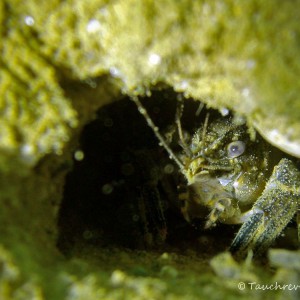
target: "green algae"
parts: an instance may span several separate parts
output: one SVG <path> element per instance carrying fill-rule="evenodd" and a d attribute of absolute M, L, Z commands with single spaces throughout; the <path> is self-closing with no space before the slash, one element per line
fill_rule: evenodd
<path fill-rule="evenodd" d="M 15 160 L 19 159 L 29 165 L 33 165 L 39 158 L 48 153 L 52 152 L 60 154 L 65 143 L 70 137 L 70 129 L 77 125 L 77 120 L 76 113 L 69 100 L 64 97 L 63 92 L 58 82 L 58 77 L 54 68 L 38 52 L 38 44 L 33 34 L 22 19 L 26 16 L 10 14 L 2 8 L 2 13 L 3 17 L 2 24 L 9 24 L 10 27 L 4 29 L 1 38 L 1 46 L 0 93 L 1 120 L 0 122 L 1 134 L 0 146 L 2 154 L 0 163 L 2 170 L 11 165 L 9 161 L 5 161 L 5 157 L 15 156 Z"/>
<path fill-rule="evenodd" d="M 186 95 L 203 101 L 216 108 L 226 107 L 246 116 L 261 132 L 268 132 L 264 135 L 279 147 L 281 141 L 289 152 L 297 152 L 299 117 L 297 113 L 300 107 L 298 98 L 299 90 L 299 27 L 298 14 L 300 1 L 249 1 L 242 3 L 235 1 L 164 1 L 160 3 L 153 1 L 104 1 L 96 0 L 88 3 L 80 1 L 52 1 L 36 5 L 36 1 L 19 2 L 9 5 L 10 18 L 8 22 L 14 30 L 10 29 L 5 36 L 2 59 L 8 72 L 2 71 L 2 95 L 6 95 L 11 103 L 10 113 L 17 114 L 18 108 L 28 112 L 24 117 L 23 132 L 17 134 L 5 121 L 2 125 L 7 147 L 14 149 L 21 144 L 17 138 L 18 134 L 24 139 L 23 146 L 27 152 L 35 154 L 54 150 L 61 151 L 64 138 L 68 140 L 68 125 L 74 127 L 76 123 L 76 115 L 57 82 L 58 80 L 53 65 L 68 77 L 82 80 L 108 74 L 120 80 L 120 88 L 128 94 L 145 92 L 154 85 L 162 82 L 171 85 L 178 91 L 183 91 Z M 38 115 L 34 115 L 28 103 L 30 99 L 40 98 L 41 111 L 49 111 L 42 122 Z M 28 136 L 31 130 L 27 122 L 34 122 L 39 131 L 32 140 Z M 54 143 L 54 132 L 45 132 L 46 124 L 50 124 L 51 128 L 57 126 L 57 137 Z M 17 85 L 11 89 L 11 95 L 6 94 L 7 84 L 12 81 Z M 23 91 L 20 80 L 31 82 L 29 94 L 25 84 Z M 277 130 L 279 135 L 287 137 L 280 140 L 272 135 L 272 130 Z M 272 126 L 274 118 L 280 119 L 280 128 Z M 23 106 L 17 106 L 13 100 L 23 98 Z M 41 136 L 41 150 L 33 149 Z M 19 83 L 13 78 L 12 74 L 19 78 Z"/>
<path fill-rule="evenodd" d="M 78 260 L 65 261 L 56 250 L 57 233 L 56 220 L 61 199 L 65 175 L 71 166 L 70 155 L 82 126 L 93 117 L 97 108 L 118 98 L 119 91 L 129 95 L 147 94 L 154 87 L 161 84 L 170 86 L 189 97 L 200 100 L 217 109 L 228 108 L 243 116 L 273 143 L 298 157 L 300 152 L 299 88 L 300 63 L 299 56 L 299 21 L 300 1 L 194 1 L 190 0 L 142 1 L 127 0 L 111 1 L 96 0 L 87 2 L 78 0 L 24 1 L 15 0 L 0 2 L 0 173 L 1 182 L 0 239 L 5 248 L 0 248 L 0 295 L 4 299 L 125 299 L 200 299 L 204 297 L 213 299 L 241 297 L 250 298 L 252 291 L 239 291 L 236 286 L 240 278 L 216 277 L 207 264 L 197 262 L 198 257 L 188 255 L 184 258 L 172 260 L 160 265 L 158 256 L 150 252 L 144 255 L 144 262 L 139 262 L 137 251 L 129 254 L 117 248 L 112 262 L 108 258 L 113 254 L 102 249 L 91 249 L 83 256 L 84 246 L 77 252 Z M 252 270 L 250 279 L 263 278 Z M 239 273 L 240 267 L 229 259 Z M 135 271 L 130 270 L 130 265 L 135 265 Z M 91 254 L 99 250 L 96 258 Z M 262 292 L 257 297 L 266 298 Z M 120 256 L 127 256 L 122 263 Z M 50 284 L 52 277 L 57 279 Z"/>
<path fill-rule="evenodd" d="M 254 124 L 270 142 L 299 157 L 299 117 L 297 113 L 299 109 L 299 26 L 299 1 L 247 1 L 243 3 L 236 1 L 162 1 L 112 1 L 95 0 L 87 3 L 80 1 L 51 1 L 36 5 L 36 1 L 16 2 L 18 6 L 13 9 L 20 18 L 31 17 L 34 22 L 31 27 L 40 40 L 38 51 L 69 77 L 83 79 L 109 74 L 118 79 L 122 90 L 127 94 L 146 93 L 154 84 L 165 83 L 193 98 L 201 100 L 216 108 L 228 108 L 248 117 L 249 123 Z M 273 127 L 273 118 L 279 119 L 277 127 Z"/>

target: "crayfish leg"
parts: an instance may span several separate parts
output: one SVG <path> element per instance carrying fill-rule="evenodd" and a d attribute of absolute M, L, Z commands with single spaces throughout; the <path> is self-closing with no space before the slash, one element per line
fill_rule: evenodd
<path fill-rule="evenodd" d="M 300 171 L 294 166 L 293 162 L 287 159 L 282 159 L 274 169 L 272 174 L 262 194 L 255 203 L 252 210 L 257 210 L 242 226 L 236 236 L 231 246 L 230 251 L 235 254 L 244 255 L 248 250 L 252 249 L 255 254 L 261 253 L 266 250 L 281 233 L 293 217 L 299 208 L 300 190 Z"/>

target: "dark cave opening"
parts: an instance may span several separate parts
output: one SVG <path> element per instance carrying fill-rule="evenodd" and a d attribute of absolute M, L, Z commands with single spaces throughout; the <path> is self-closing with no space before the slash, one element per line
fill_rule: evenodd
<path fill-rule="evenodd" d="M 118 246 L 134 249 L 160 249 L 164 248 L 181 249 L 194 248 L 203 252 L 212 251 L 211 255 L 227 249 L 238 227 L 219 224 L 216 228 L 204 231 L 202 223 L 191 225 L 185 221 L 177 204 L 177 185 L 179 180 L 179 173 L 176 165 L 168 156 L 165 150 L 159 146 L 157 139 L 132 100 L 128 97 L 101 108 L 98 112 L 95 120 L 85 126 L 80 137 L 78 149 L 74 154 L 74 168 L 66 177 L 63 201 L 60 210 L 58 222 L 59 232 L 58 247 L 64 254 L 71 254 L 77 243 L 93 245 L 100 247 Z M 142 101 L 155 124 L 163 134 L 170 131 L 174 123 L 174 118 L 176 111 L 176 97 L 182 97 L 171 89 L 152 91 L 151 99 L 144 98 Z M 197 122 L 204 121 L 194 116 L 199 107 L 199 103 L 187 98 L 182 119 L 183 127 L 192 134 Z M 170 146 L 176 151 L 182 149 L 175 143 Z"/>

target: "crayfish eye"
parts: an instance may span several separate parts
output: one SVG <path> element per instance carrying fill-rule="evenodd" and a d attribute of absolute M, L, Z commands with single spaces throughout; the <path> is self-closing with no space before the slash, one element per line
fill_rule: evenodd
<path fill-rule="evenodd" d="M 229 143 L 227 147 L 227 154 L 229 158 L 234 158 L 239 156 L 243 154 L 245 150 L 245 143 L 241 141 L 235 141 L 230 143 Z"/>

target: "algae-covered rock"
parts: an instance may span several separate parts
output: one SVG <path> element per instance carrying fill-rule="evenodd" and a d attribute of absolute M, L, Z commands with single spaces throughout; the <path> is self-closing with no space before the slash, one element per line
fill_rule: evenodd
<path fill-rule="evenodd" d="M 38 4 L 34 1 L 21 2 L 17 1 L 7 7 L 2 3 L 3 41 L 2 45 L 1 96 L 3 103 L 2 148 L 9 152 L 16 150 L 35 161 L 34 156 L 52 151 L 61 152 L 64 143 L 69 137 L 68 128 L 76 126 L 76 115 L 58 83 L 63 72 L 67 77 L 84 80 L 108 74 L 120 79 L 120 88 L 127 93 L 142 93 L 158 83 L 168 84 L 189 96 L 203 101 L 216 108 L 228 108 L 248 117 L 249 123 L 253 124 L 268 140 L 291 154 L 299 156 L 299 80 L 299 26 L 298 15 L 299 1 L 288 2 L 276 1 L 248 1 L 244 3 L 233 1 L 164 1 L 160 3 L 153 1 L 117 1 L 111 2 L 96 0 L 88 3 L 81 1 L 49 1 Z M 11 124 L 15 124 L 17 119 L 21 127 L 15 128 Z M 34 125 L 35 135 L 30 132 L 30 125 Z M 32 103 L 33 98 L 38 106 L 38 111 Z M 274 127 L 274 119 L 279 120 Z"/>
<path fill-rule="evenodd" d="M 129 0 L 111 2 L 97 0 L 87 3 L 82 1 L 48 2 L 35 7 L 33 0 L 28 2 L 23 9 L 34 21 L 33 26 L 42 42 L 40 51 L 59 67 L 64 67 L 70 70 L 73 76 L 82 79 L 108 73 L 121 80 L 121 88 L 127 93 L 140 93 L 161 82 L 171 85 L 175 90 L 184 92 L 188 96 L 203 101 L 216 108 L 228 108 L 248 117 L 249 123 L 254 125 L 271 143 L 296 156 L 300 156 L 299 117 L 299 75 L 300 71 L 299 58 L 299 1 L 249 1 L 242 3 L 235 1 L 142 1 Z"/>
<path fill-rule="evenodd" d="M 30 18 L 24 14 L 15 14 L 4 2 L 1 8 L 1 24 L 2 30 L 1 41 L 0 98 L 1 115 L 0 124 L 0 147 L 1 155 L 0 164 L 2 171 L 10 166 L 12 157 L 16 160 L 18 159 L 31 166 L 42 156 L 51 152 L 62 153 L 63 146 L 70 137 L 70 129 L 75 127 L 77 123 L 76 113 L 68 99 L 64 95 L 63 91 L 58 82 L 58 76 L 53 66 L 43 57 L 39 53 L 39 44 L 30 28 Z"/>
<path fill-rule="evenodd" d="M 300 157 L 300 82 L 299 37 L 300 1 L 236 1 L 232 0 L 214 1 L 95 0 L 37 1 L 4 0 L 0 2 L 0 165 L 0 244 L 0 296 L 4 299 L 93 299 L 97 298 L 110 299 L 198 299 L 202 297 L 219 298 L 221 294 L 228 298 L 252 295 L 250 290 L 242 292 L 222 284 L 223 279 L 218 279 L 203 261 L 197 265 L 201 253 L 161 265 L 158 258 L 151 251 L 145 254 L 146 260 L 139 261 L 140 252 L 129 252 L 129 264 L 118 259 L 124 250 L 109 251 L 93 248 L 84 256 L 85 246 L 81 244 L 78 260 L 65 260 L 56 247 L 59 229 L 57 223 L 63 192 L 65 177 L 72 165 L 72 152 L 76 149 L 80 130 L 94 117 L 97 109 L 120 98 L 120 93 L 132 96 L 150 94 L 152 88 L 167 86 L 223 112 L 229 110 L 246 117 L 250 126 L 254 127 L 273 144 L 290 154 Z M 142 273 L 131 272 L 130 265 L 141 264 Z M 180 270 L 183 264 L 187 269 Z"/>

